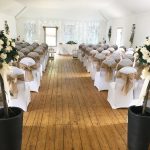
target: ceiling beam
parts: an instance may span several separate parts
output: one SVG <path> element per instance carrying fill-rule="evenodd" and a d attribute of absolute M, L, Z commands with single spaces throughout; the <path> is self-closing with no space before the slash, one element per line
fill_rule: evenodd
<path fill-rule="evenodd" d="M 24 6 L 15 16 L 16 20 L 27 8 L 27 6 Z"/>

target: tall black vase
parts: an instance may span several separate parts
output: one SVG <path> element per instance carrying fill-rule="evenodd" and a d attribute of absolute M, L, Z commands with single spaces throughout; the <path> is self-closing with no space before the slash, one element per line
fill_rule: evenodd
<path fill-rule="evenodd" d="M 149 145 L 150 141 L 150 113 L 146 113 L 145 115 L 142 115 L 142 106 L 137 106 L 139 107 L 134 106 L 130 106 L 128 110 L 128 150 L 148 150 Z"/>
<path fill-rule="evenodd" d="M 9 108 L 9 116 L 11 117 L 7 118 L 3 118 L 4 114 L 4 109 L 0 109 L 0 150 L 21 150 L 22 134 L 23 118 L 23 113 L 22 109 L 15 107 L 11 107 L 13 108 Z"/>

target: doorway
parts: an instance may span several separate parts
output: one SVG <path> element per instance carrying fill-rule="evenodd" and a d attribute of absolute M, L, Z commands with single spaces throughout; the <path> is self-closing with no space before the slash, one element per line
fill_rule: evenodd
<path fill-rule="evenodd" d="M 45 26 L 43 27 L 44 29 L 44 40 L 46 44 L 50 47 L 57 47 L 57 33 L 58 27 L 51 27 Z"/>
<path fill-rule="evenodd" d="M 117 27 L 117 32 L 116 45 L 118 45 L 118 47 L 120 47 L 122 43 L 122 35 L 123 29 L 124 28 L 120 27 L 118 29 Z"/>

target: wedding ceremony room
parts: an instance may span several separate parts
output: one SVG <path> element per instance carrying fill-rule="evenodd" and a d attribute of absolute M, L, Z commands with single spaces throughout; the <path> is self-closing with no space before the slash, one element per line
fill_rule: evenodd
<path fill-rule="evenodd" d="M 150 0 L 45 0 L 0 0 L 0 150 L 150 150 Z"/>

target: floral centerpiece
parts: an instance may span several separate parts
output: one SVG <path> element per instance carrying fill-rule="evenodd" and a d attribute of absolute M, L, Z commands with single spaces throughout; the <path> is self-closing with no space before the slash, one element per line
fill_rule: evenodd
<path fill-rule="evenodd" d="M 9 34 L 10 32 L 8 24 L 6 20 L 5 19 L 5 23 L 4 27 L 5 25 L 5 30 L 6 34 Z"/>
<path fill-rule="evenodd" d="M 77 43 L 73 41 L 69 41 L 65 44 L 77 44 Z"/>
<path fill-rule="evenodd" d="M 128 110 L 128 149 L 133 150 L 148 150 L 149 145 L 150 141 L 150 114 L 148 106 L 147 108 L 148 97 L 149 99 L 150 81 L 150 39 L 146 37 L 146 41 L 145 41 L 143 46 L 137 48 L 135 53 L 134 56 L 134 67 L 136 62 L 137 62 L 138 66 L 138 68 L 142 66 L 143 68 L 141 77 L 145 80 L 144 81 L 140 95 L 139 100 L 135 100 L 135 102 L 137 102 L 136 106 L 130 106 Z"/>
<path fill-rule="evenodd" d="M 108 37 L 109 41 L 110 42 L 112 31 L 112 27 L 110 26 L 108 33 Z"/>
<path fill-rule="evenodd" d="M 8 109 L 6 97 L 7 92 L 6 92 L 8 87 L 6 86 L 7 84 L 7 75 L 9 71 L 9 63 L 15 61 L 17 61 L 19 57 L 17 50 L 15 47 L 15 45 L 14 41 L 10 38 L 9 37 L 8 35 L 3 32 L 5 31 L 0 31 L 0 81 L 1 85 L 2 97 L 4 107 L 5 117 L 8 117 L 9 116 L 8 111 Z"/>
<path fill-rule="evenodd" d="M 144 101 L 143 104 L 143 109 L 142 114 L 146 113 L 145 112 L 145 111 L 147 104 L 148 98 L 150 87 L 150 39 L 147 37 L 144 43 L 144 46 L 140 47 L 137 48 L 135 54 L 134 53 L 135 60 L 140 64 L 138 65 L 142 65 L 144 68 L 142 72 L 142 76 L 141 74 L 142 79 L 144 79 L 145 80 L 141 91 L 140 98 L 141 99 L 145 100 Z"/>

